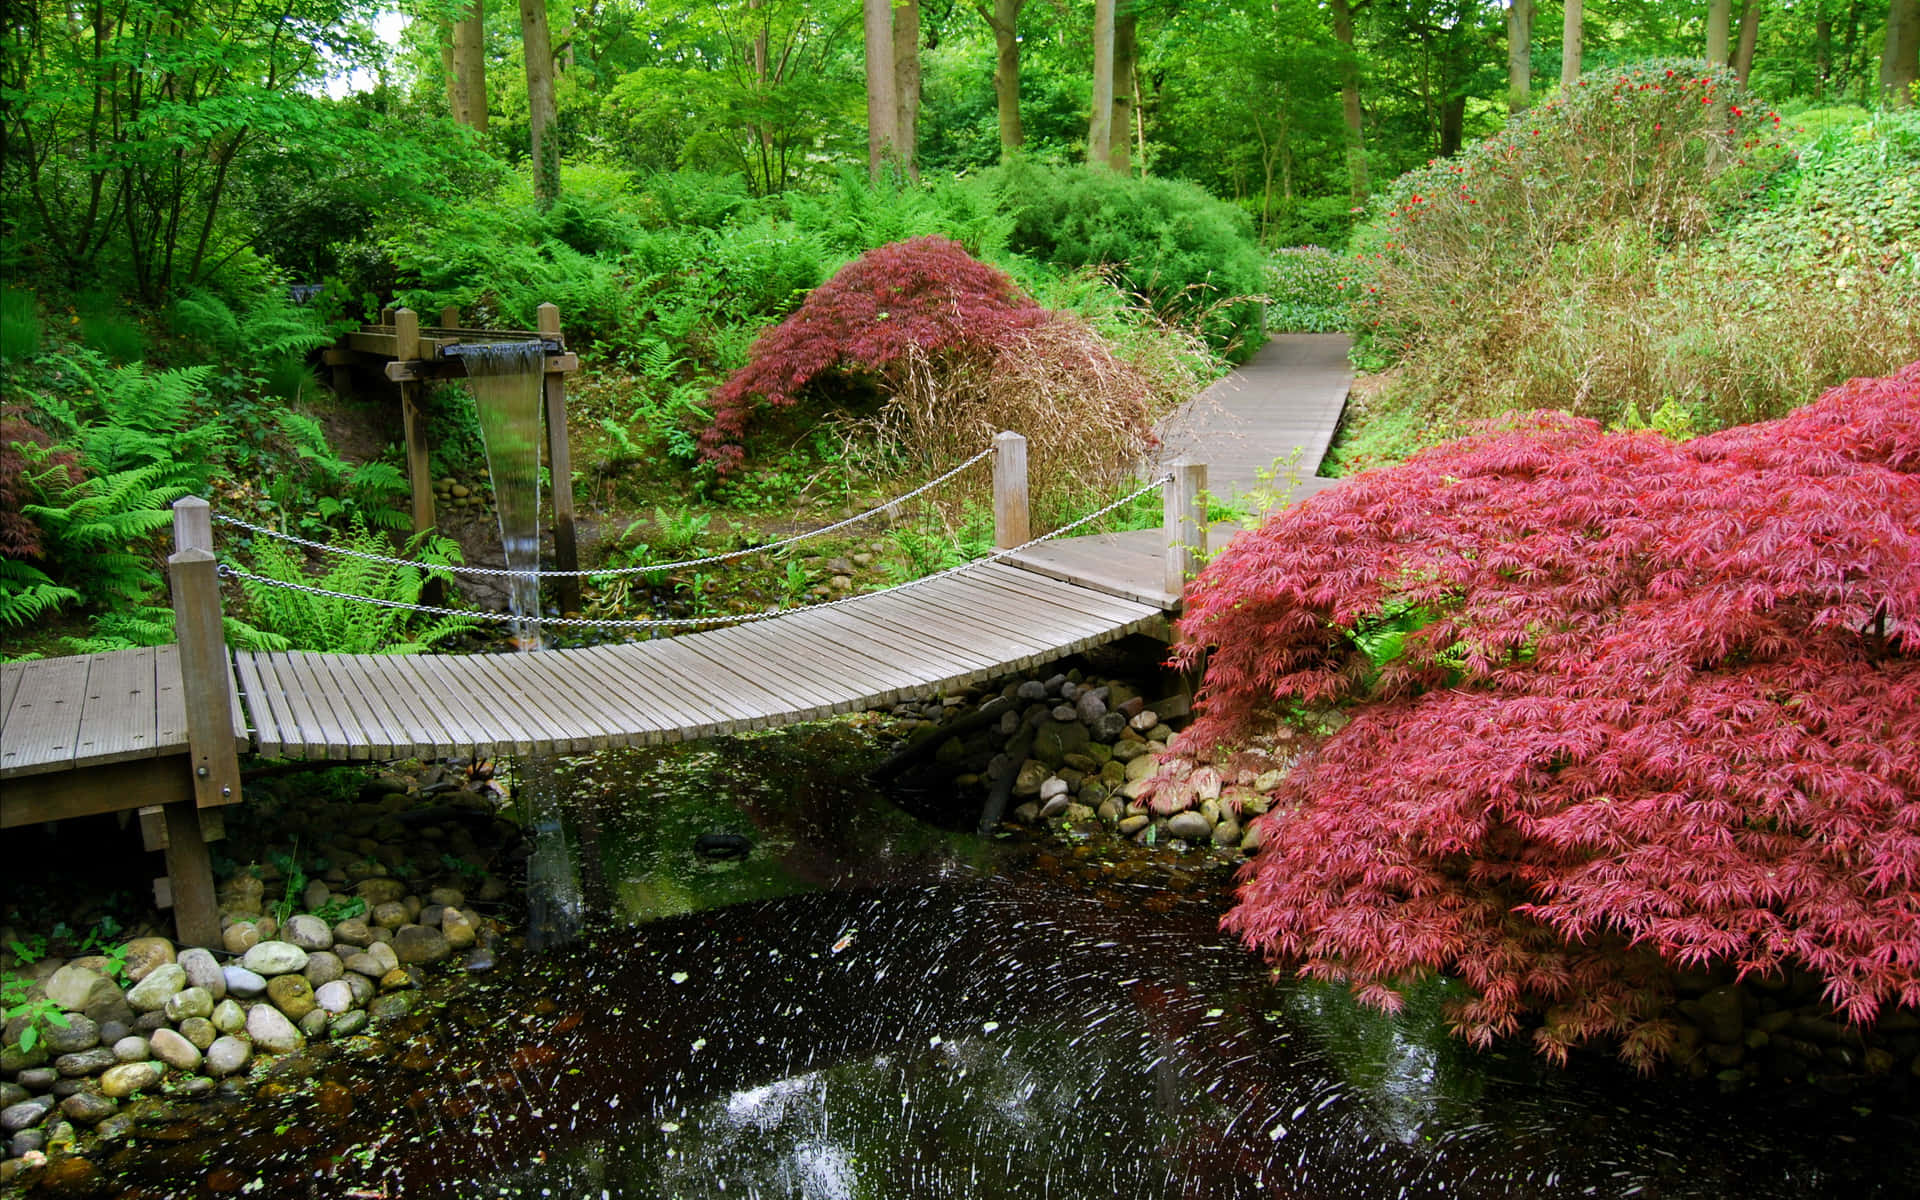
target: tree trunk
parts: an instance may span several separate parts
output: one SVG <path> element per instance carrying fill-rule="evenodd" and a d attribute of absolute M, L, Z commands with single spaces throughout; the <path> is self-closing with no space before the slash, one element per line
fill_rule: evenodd
<path fill-rule="evenodd" d="M 993 33 L 996 50 L 994 84 L 1002 158 L 1024 145 L 1024 134 L 1020 111 L 1020 44 L 1018 40 L 1018 19 L 1026 0 L 994 0 L 991 9 L 978 0 L 972 6 Z"/>
<path fill-rule="evenodd" d="M 1731 25 L 1731 0 L 1709 0 L 1706 33 L 1705 57 L 1709 64 L 1716 67 L 1729 63 L 1729 32 Z"/>
<path fill-rule="evenodd" d="M 1563 16 L 1563 39 L 1560 83 L 1563 88 L 1571 87 L 1581 74 L 1583 50 L 1583 0 L 1565 0 Z"/>
<path fill-rule="evenodd" d="M 1331 10 L 1335 37 L 1344 48 L 1340 68 L 1342 102 L 1351 200 L 1354 207 L 1365 206 L 1370 190 L 1364 140 L 1363 117 L 1360 99 L 1358 59 L 1354 51 L 1354 35 L 1350 0 L 1331 0 Z"/>
<path fill-rule="evenodd" d="M 455 23 L 452 57 L 454 72 L 450 85 L 453 117 L 457 123 L 482 132 L 488 129 L 488 107 L 485 77 L 485 37 L 483 0 L 473 0 L 472 6 L 465 17 Z"/>
<path fill-rule="evenodd" d="M 1833 69 L 1832 19 L 1823 13 L 1815 17 L 1815 53 L 1816 75 L 1815 98 L 1825 100 Z"/>
<path fill-rule="evenodd" d="M 1137 56 L 1137 20 L 1133 5 L 1128 3 L 1125 11 L 1116 15 L 1114 47 L 1112 122 L 1108 165 L 1120 174 L 1131 174 L 1131 141 L 1134 113 L 1133 98 L 1135 93 L 1134 78 Z"/>
<path fill-rule="evenodd" d="M 1756 46 L 1762 0 L 1747 0 L 1741 19 L 1738 45 L 1731 65 L 1736 76 L 1742 84 L 1746 83 L 1750 74 Z"/>
<path fill-rule="evenodd" d="M 1463 138 L 1465 109 L 1467 97 L 1463 94 L 1443 98 L 1439 110 L 1439 156 L 1450 157 L 1460 150 Z"/>
<path fill-rule="evenodd" d="M 909 177 L 917 180 L 917 123 L 921 97 L 922 78 L 919 52 L 920 32 L 920 15 L 919 0 L 893 0 L 893 55 L 895 90 L 897 105 L 896 129 L 898 150 L 902 166 Z"/>
<path fill-rule="evenodd" d="M 1525 109 L 1530 104 L 1530 82 L 1531 64 L 1530 45 L 1532 33 L 1533 0 L 1508 0 L 1507 23 L 1508 47 L 1508 107 L 1511 114 Z"/>
<path fill-rule="evenodd" d="M 1920 0 L 1891 0 L 1881 63 L 1881 94 L 1896 107 L 1908 107 L 1915 102 L 1915 83 L 1920 80 Z"/>
<path fill-rule="evenodd" d="M 555 127 L 557 114 L 553 56 L 551 50 L 546 0 L 519 0 L 530 117 L 532 158 L 536 201 L 541 208 L 551 207 L 560 193 L 559 150 Z"/>
<path fill-rule="evenodd" d="M 1115 21 L 1114 0 L 1095 0 L 1094 9 L 1092 103 L 1087 152 L 1088 164 L 1104 166 L 1110 161 L 1114 92 Z"/>
<path fill-rule="evenodd" d="M 867 104 L 870 179 L 877 183 L 898 158 L 898 105 L 895 89 L 892 10 L 889 0 L 863 0 L 866 96 Z"/>

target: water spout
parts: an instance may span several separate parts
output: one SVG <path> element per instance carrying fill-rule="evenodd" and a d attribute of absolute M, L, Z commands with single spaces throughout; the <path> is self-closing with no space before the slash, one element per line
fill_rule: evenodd
<path fill-rule="evenodd" d="M 514 576 L 510 581 L 509 610 L 513 617 L 512 638 L 518 650 L 541 649 L 539 582 L 539 443 L 545 350 L 543 341 L 478 343 L 460 347 L 476 403 L 494 494 L 507 569 L 528 574 Z"/>

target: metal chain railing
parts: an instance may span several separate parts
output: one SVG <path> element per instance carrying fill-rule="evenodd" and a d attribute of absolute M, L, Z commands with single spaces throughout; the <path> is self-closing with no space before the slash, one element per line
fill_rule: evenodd
<path fill-rule="evenodd" d="M 774 553 L 788 546 L 845 529 L 893 509 L 942 484 L 995 453 L 992 445 L 941 475 L 900 496 L 838 522 L 758 546 L 681 561 L 592 570 L 524 570 L 430 563 L 350 549 L 292 535 L 233 516 L 215 513 L 212 520 L 284 542 L 325 553 L 399 567 L 408 567 L 463 576 L 505 578 L 602 578 L 655 573 L 736 560 L 758 554 Z"/>
<path fill-rule="evenodd" d="M 485 622 L 537 621 L 542 627 L 620 629 L 694 628 L 759 621 L 790 614 L 834 608 L 878 596 L 922 586 L 933 581 L 1005 559 L 1044 542 L 1066 535 L 1130 503 L 1173 480 L 1170 472 L 1152 480 L 1131 493 L 1068 524 L 1016 546 L 892 587 L 812 604 L 752 613 L 705 617 L 633 619 L 518 617 L 508 614 L 425 605 L 345 593 L 258 575 L 222 563 L 218 572 L 223 577 L 325 597 L 440 616 L 463 617 Z"/>

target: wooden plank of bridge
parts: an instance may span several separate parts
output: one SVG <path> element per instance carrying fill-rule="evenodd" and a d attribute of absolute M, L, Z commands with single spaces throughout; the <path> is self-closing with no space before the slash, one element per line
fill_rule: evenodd
<path fill-rule="evenodd" d="M 574 657 L 574 667 L 591 680 L 595 680 L 637 719 L 628 723 L 627 745 L 653 745 L 686 737 L 702 737 L 694 730 L 722 730 L 728 723 L 720 711 L 668 685 L 660 673 L 650 669 L 645 654 L 646 641 L 632 641 L 618 645 L 601 645 L 565 652 Z"/>
<path fill-rule="evenodd" d="M 25 668 L 25 663 L 0 663 L 0 728 L 5 726 L 7 715 L 18 692 Z"/>
<path fill-rule="evenodd" d="M 256 753 L 277 758 L 288 753 L 287 739 L 283 735 L 285 698 L 275 695 L 260 667 L 260 654 L 252 652 L 241 652 L 234 655 L 234 666 L 253 727 Z"/>
<path fill-rule="evenodd" d="M 820 638 L 813 629 L 796 621 L 797 614 L 768 622 L 757 622 L 727 631 L 736 634 L 741 654 L 761 657 L 793 675 L 808 676 L 817 684 L 816 692 L 826 691 L 831 712 L 846 712 L 860 706 L 851 696 L 869 696 L 874 704 L 891 703 L 897 694 L 897 670 L 891 677 L 847 642 L 830 643 Z"/>
<path fill-rule="evenodd" d="M 1136 630 L 1156 628 L 1164 619 L 1159 608 L 1123 601 L 1084 589 L 1061 585 L 1026 572 L 989 566 L 966 572 L 955 586 L 973 595 L 981 607 L 1019 613 L 1024 628 L 1029 624 L 1037 631 L 1052 631 L 1054 636 L 1070 641 L 1094 632 L 1117 637 Z"/>
<path fill-rule="evenodd" d="M 978 648 L 999 663 L 1023 670 L 1039 661 L 1033 640 L 1008 630 L 1005 616 L 976 612 L 965 600 L 952 592 L 949 580 L 942 580 L 940 588 L 927 586 L 874 597 L 874 604 L 920 623 L 931 633 L 944 639 Z"/>
<path fill-rule="evenodd" d="M 473 715 L 472 729 L 475 735 L 469 746 L 477 753 L 482 752 L 526 755 L 533 752 L 542 735 L 533 732 L 486 692 L 483 679 L 464 666 L 469 660 L 463 657 L 410 656 L 410 664 L 443 700 L 456 703 Z"/>
<path fill-rule="evenodd" d="M 1017 597 L 984 581 L 975 580 L 968 571 L 944 581 L 943 589 L 929 597 L 968 613 L 981 615 L 1006 614 L 1001 623 L 1007 623 L 1012 614 L 1017 613 L 1017 624 L 1022 636 L 1036 635 L 1048 644 L 1061 639 L 1068 640 L 1107 629 L 1112 622 L 1061 608 L 1038 597 Z"/>
<path fill-rule="evenodd" d="M 156 745 L 160 752 L 170 752 L 174 747 L 185 748 L 187 741 L 185 703 L 180 674 L 177 645 L 169 644 L 155 648 L 156 730 Z M 235 729 L 244 730 L 246 725 L 240 723 Z"/>
<path fill-rule="evenodd" d="M 746 685 L 726 671 L 714 671 L 705 659 L 678 643 L 678 638 L 649 642 L 650 656 L 688 682 L 697 686 L 727 715 L 735 731 L 765 728 L 770 722 L 766 719 L 782 709 L 777 699 L 770 699 L 757 688 Z"/>
<path fill-rule="evenodd" d="M 977 649 L 943 640 L 911 619 L 903 619 L 897 614 L 863 601 L 857 614 L 845 606 L 821 609 L 788 620 L 809 619 L 836 637 L 872 643 L 916 678 L 927 677 L 972 679 L 985 677 L 994 657 Z"/>
<path fill-rule="evenodd" d="M 606 695 L 581 663 L 567 651 L 547 651 L 531 654 L 517 655 L 508 660 L 515 669 L 528 672 L 547 695 L 563 697 L 585 731 L 588 749 L 599 750 L 615 745 L 614 736 L 631 713 Z"/>
<path fill-rule="evenodd" d="M 66 656 L 25 663 L 15 702 L 8 711 L 0 753 L 0 769 L 9 774 L 27 774 L 69 769 L 72 765 L 83 711 L 90 656 Z"/>
<path fill-rule="evenodd" d="M 338 729 L 323 695 L 319 693 L 317 681 L 306 668 L 303 654 L 299 652 L 274 652 L 267 655 L 263 667 L 277 682 L 292 717 L 298 756 L 307 759 L 346 759 L 345 734 Z"/>
<path fill-rule="evenodd" d="M 141 648 L 93 656 L 86 685 L 86 697 L 75 749 L 75 768 L 155 756 L 157 712 L 155 686 L 155 654 L 153 648 Z"/>
<path fill-rule="evenodd" d="M 550 682 L 543 679 L 535 661 L 542 653 L 472 655 L 462 660 L 490 683 L 492 697 L 513 710 L 525 723 L 540 730 L 540 736 L 552 753 L 578 753 L 597 748 L 593 745 L 596 722 L 583 713 L 571 692 L 552 692 Z"/>
<path fill-rule="evenodd" d="M 392 711 L 383 690 L 370 685 L 359 668 L 358 655 L 334 654 L 322 656 L 315 668 L 324 670 L 333 710 L 341 720 L 351 722 L 356 743 L 347 747 L 348 758 L 384 760 L 403 755 L 413 741 L 401 732 L 401 723 Z"/>
<path fill-rule="evenodd" d="M 414 753 L 426 757 L 443 757 L 468 753 L 481 744 L 487 736 L 483 724 L 457 696 L 446 689 L 441 680 L 423 669 L 424 658 L 412 655 L 374 656 L 383 661 L 362 663 L 368 673 L 382 678 L 393 687 L 395 695 L 428 725 L 432 732 L 415 743 Z"/>
<path fill-rule="evenodd" d="M 751 630 L 751 625 L 710 630 L 676 640 L 712 661 L 719 670 L 731 670 L 776 698 L 793 706 L 793 711 L 819 715 L 831 714 L 836 703 L 847 703 L 847 684 L 829 682 L 839 664 L 833 659 L 816 663 L 810 668 L 786 660 L 786 647 L 777 636 L 771 640 Z"/>

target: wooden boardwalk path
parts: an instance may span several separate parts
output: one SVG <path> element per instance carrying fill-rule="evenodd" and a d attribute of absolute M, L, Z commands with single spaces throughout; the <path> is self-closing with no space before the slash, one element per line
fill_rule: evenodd
<path fill-rule="evenodd" d="M 1348 363 L 1349 338 L 1343 334 L 1281 334 L 1271 339 L 1252 359 L 1169 416 L 1160 425 L 1161 450 L 1150 470 L 1180 458 L 1207 465 L 1207 489 L 1224 500 L 1267 486 L 1292 503 L 1336 483 L 1316 476 L 1343 411 L 1353 375 Z M 1059 540 L 1035 547 L 1010 559 L 1026 569 L 1123 597 L 1172 609 L 1179 599 L 1163 590 L 1164 541 L 1159 530 L 1141 530 Z M 1232 535 L 1238 527 L 1218 525 L 1209 535 L 1217 542 Z M 1270 484 L 1263 484 L 1261 473 L 1272 471 L 1278 462 L 1283 472 Z"/>

